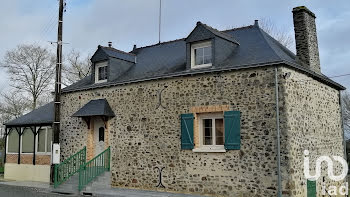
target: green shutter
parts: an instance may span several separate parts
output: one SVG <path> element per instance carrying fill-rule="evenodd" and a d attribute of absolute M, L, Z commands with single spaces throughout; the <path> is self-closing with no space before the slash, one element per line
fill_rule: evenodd
<path fill-rule="evenodd" d="M 182 114 L 181 117 L 181 149 L 193 149 L 194 147 L 193 138 L 194 122 L 194 118 L 193 114 Z"/>
<path fill-rule="evenodd" d="M 316 181 L 311 180 L 307 180 L 307 197 L 316 197 Z"/>
<path fill-rule="evenodd" d="M 240 112 L 238 111 L 228 111 L 224 112 L 225 135 L 225 149 L 228 150 L 239 150 L 240 148 L 240 143 L 241 139 L 240 134 Z"/>

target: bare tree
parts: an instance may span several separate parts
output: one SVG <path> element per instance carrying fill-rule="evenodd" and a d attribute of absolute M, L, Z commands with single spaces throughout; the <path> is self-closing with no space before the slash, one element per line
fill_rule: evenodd
<path fill-rule="evenodd" d="M 275 24 L 269 19 L 263 18 L 263 19 L 259 21 L 259 27 L 265 31 L 267 33 L 273 37 L 278 41 L 284 46 L 289 49 L 293 49 L 293 44 L 294 42 L 293 35 L 292 35 L 285 29 L 281 28 L 277 28 Z"/>
<path fill-rule="evenodd" d="M 16 48 L 7 52 L 1 65 L 6 70 L 9 75 L 11 81 L 10 85 L 19 91 L 27 93 L 31 96 L 32 110 L 36 108 L 39 97 L 52 88 L 52 84 L 54 77 L 55 65 L 55 58 L 53 54 L 46 48 L 33 44 L 27 45 L 20 45 Z"/>
<path fill-rule="evenodd" d="M 11 90 L 13 91 L 10 91 L 5 94 L 1 94 L 0 111 L 0 124 L 1 122 L 0 129 L 0 136 L 1 138 L 4 134 L 5 128 L 3 124 L 13 119 L 17 118 L 21 116 L 30 109 L 30 102 L 18 92 L 15 91 L 15 90 Z"/>
<path fill-rule="evenodd" d="M 343 115 L 344 129 L 345 135 L 349 140 L 350 138 L 350 93 L 348 92 L 344 92 L 342 95 L 342 105 Z"/>
<path fill-rule="evenodd" d="M 29 108 L 30 110 L 30 103 L 25 97 L 21 96 L 19 92 L 14 91 L 10 91 L 10 92 L 1 94 L 0 111 L 0 120 L 3 124 L 4 123 L 8 121 L 19 117 L 23 115 Z"/>
<path fill-rule="evenodd" d="M 72 84 L 84 78 L 90 74 L 91 72 L 91 65 L 90 56 L 82 57 L 81 53 L 73 49 L 67 56 L 67 59 L 66 64 L 63 65 L 63 84 L 67 86 Z"/>

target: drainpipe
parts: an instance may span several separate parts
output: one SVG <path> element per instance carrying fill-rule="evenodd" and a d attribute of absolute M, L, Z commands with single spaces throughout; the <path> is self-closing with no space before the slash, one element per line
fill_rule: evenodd
<path fill-rule="evenodd" d="M 344 155 L 344 159 L 347 161 L 346 143 L 345 136 L 344 121 L 344 116 L 343 105 L 342 96 L 342 92 L 340 89 L 339 94 L 339 102 L 340 106 L 341 118 L 341 123 L 342 133 L 343 141 Z"/>
<path fill-rule="evenodd" d="M 276 117 L 277 135 L 277 161 L 278 179 L 278 188 L 277 195 L 278 197 L 282 197 L 281 176 L 281 171 L 280 146 L 280 127 L 279 108 L 279 96 L 278 77 L 278 69 L 276 65 L 275 70 L 275 83 L 276 109 Z"/>

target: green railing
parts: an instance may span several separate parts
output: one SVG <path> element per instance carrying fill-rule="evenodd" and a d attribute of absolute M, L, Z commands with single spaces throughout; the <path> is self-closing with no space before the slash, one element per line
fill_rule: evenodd
<path fill-rule="evenodd" d="M 61 163 L 56 165 L 55 164 L 54 177 L 54 186 L 55 188 L 61 184 L 80 170 L 80 169 L 86 162 L 86 147 L 84 147 L 84 148 Z"/>
<path fill-rule="evenodd" d="M 78 188 L 80 192 L 88 183 L 89 183 L 95 178 L 100 175 L 104 172 L 110 170 L 110 147 L 107 148 L 107 149 L 85 164 L 79 171 L 79 184 Z"/>

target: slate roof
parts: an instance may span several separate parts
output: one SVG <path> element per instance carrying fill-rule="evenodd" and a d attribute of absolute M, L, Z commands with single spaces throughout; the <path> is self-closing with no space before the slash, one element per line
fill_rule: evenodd
<path fill-rule="evenodd" d="M 229 58 L 221 62 L 217 62 L 217 66 L 207 68 L 199 69 L 186 70 L 186 43 L 185 38 L 177 40 L 162 43 L 145 47 L 137 48 L 129 53 L 136 55 L 137 59 L 136 63 L 127 71 L 115 80 L 104 83 L 95 84 L 89 76 L 74 84 L 63 89 L 62 92 L 70 92 L 124 84 L 143 81 L 203 73 L 248 68 L 255 67 L 268 66 L 282 63 L 299 70 L 318 80 L 338 89 L 345 89 L 344 87 L 321 74 L 316 73 L 302 66 L 297 63 L 295 54 L 283 46 L 277 41 L 266 33 L 257 25 L 253 25 L 220 32 L 206 25 L 203 25 L 209 30 L 219 37 L 225 37 L 228 39 L 232 38 L 239 44 Z M 103 48 L 108 51 L 108 47 Z"/>
<path fill-rule="evenodd" d="M 135 61 L 135 54 L 129 53 L 127 53 L 123 51 L 110 47 L 99 46 L 108 56 L 127 61 L 132 62 L 134 63 Z"/>
<path fill-rule="evenodd" d="M 199 23 L 203 25 L 204 27 L 215 35 L 226 40 L 230 41 L 239 45 L 239 43 L 235 38 L 230 35 L 226 33 L 220 32 L 220 31 L 209 26 L 200 22 L 196 23 L 198 24 Z"/>
<path fill-rule="evenodd" d="M 54 120 L 54 102 L 51 102 L 28 113 L 18 118 L 3 124 L 10 127 L 13 126 L 26 126 L 45 125 L 49 125 L 53 124 Z"/>
<path fill-rule="evenodd" d="M 115 115 L 111 108 L 106 99 L 100 99 L 96 100 L 91 100 L 75 113 L 74 112 L 73 117 L 84 117 L 97 116 L 101 116 L 114 117 Z"/>

